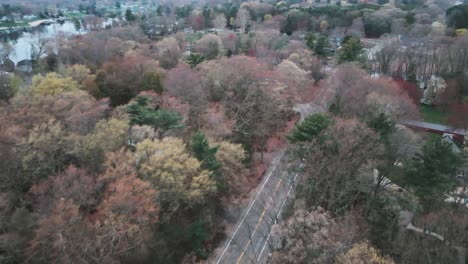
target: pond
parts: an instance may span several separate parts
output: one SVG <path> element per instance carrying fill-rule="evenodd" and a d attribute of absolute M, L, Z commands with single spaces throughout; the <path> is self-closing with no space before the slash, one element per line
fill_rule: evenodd
<path fill-rule="evenodd" d="M 89 32 L 81 27 L 81 29 L 77 29 L 72 21 L 63 21 L 65 22 L 55 23 L 47 25 L 42 25 L 37 27 L 18 30 L 16 30 L 0 36 L 1 41 L 9 43 L 12 47 L 12 52 L 9 57 L 16 65 L 19 61 L 31 59 L 32 47 L 35 46 L 37 47 L 41 41 L 47 40 L 47 44 L 54 48 L 56 41 L 63 37 L 70 37 L 74 35 L 83 34 Z M 109 19 L 102 24 L 102 28 L 112 24 L 113 20 Z"/>

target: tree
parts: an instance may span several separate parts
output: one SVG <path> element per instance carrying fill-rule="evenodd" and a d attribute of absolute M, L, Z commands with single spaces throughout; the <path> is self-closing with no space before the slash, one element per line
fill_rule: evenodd
<path fill-rule="evenodd" d="M 290 143 L 294 143 L 309 142 L 315 140 L 317 136 L 318 136 L 332 124 L 332 119 L 325 114 L 319 113 L 307 117 L 301 122 L 295 126 L 290 134 L 286 136 Z"/>
<path fill-rule="evenodd" d="M 423 146 L 421 152 L 416 154 L 405 166 L 405 176 L 403 180 L 405 185 L 413 189 L 415 193 L 419 198 L 425 209 L 429 209 L 435 205 L 434 202 L 443 200 L 445 193 L 452 190 L 456 185 L 456 171 L 461 162 L 459 154 L 454 152 L 451 145 L 447 142 L 439 139 L 432 139 Z"/>
<path fill-rule="evenodd" d="M 89 212 L 95 209 L 98 205 L 101 191 L 103 186 L 97 183 L 94 177 L 89 174 L 86 170 L 77 168 L 73 166 L 69 166 L 66 170 L 56 175 L 51 176 L 45 181 L 33 186 L 30 191 L 34 198 L 33 202 L 37 211 L 47 215 L 48 212 L 57 200 L 64 199 L 72 202 L 85 212 Z"/>
<path fill-rule="evenodd" d="M 222 54 L 223 52 L 223 46 L 222 41 L 219 36 L 212 34 L 208 34 L 204 36 L 201 39 L 196 42 L 196 48 L 195 46 L 196 51 L 204 56 L 207 60 L 211 60 L 216 58 L 217 56 Z"/>
<path fill-rule="evenodd" d="M 101 263 L 109 261 L 114 263 L 124 258 L 130 257 L 132 253 L 141 255 L 144 251 L 145 247 L 151 236 L 151 228 L 158 220 L 159 207 L 156 190 L 152 188 L 151 184 L 136 177 L 134 171 L 118 171 L 123 173 L 116 177 L 115 170 L 108 171 L 104 174 L 114 174 L 103 177 L 107 181 L 102 181 L 100 176 L 97 180 L 84 174 L 82 170 L 70 167 L 63 176 L 49 178 L 50 186 L 37 186 L 34 190 L 36 194 L 56 196 L 60 198 L 52 198 L 47 204 L 49 208 L 45 211 L 41 212 L 34 237 L 31 241 L 27 255 L 35 260 L 55 263 L 69 262 L 76 263 L 97 261 Z M 83 205 L 89 205 L 89 203 L 79 204 L 83 201 L 88 202 L 91 194 L 94 210 L 90 211 L 82 210 Z"/>
<path fill-rule="evenodd" d="M 224 14 L 218 14 L 213 21 L 213 25 L 218 29 L 224 29 L 226 26 L 227 20 Z"/>
<path fill-rule="evenodd" d="M 176 38 L 172 37 L 167 37 L 157 43 L 156 45 L 158 52 L 158 58 L 160 63 L 163 68 L 168 69 L 175 67 L 178 63 L 179 60 L 182 55 L 179 45 Z"/>
<path fill-rule="evenodd" d="M 7 101 L 11 98 L 13 97 L 17 90 L 15 88 L 12 84 L 12 78 L 15 78 L 7 76 L 9 75 L 3 74 L 1 75 L 0 76 L 0 101 L 3 100 Z"/>
<path fill-rule="evenodd" d="M 126 9 L 125 16 L 126 21 L 130 21 L 129 22 L 136 20 L 136 16 L 134 15 L 130 9 Z"/>
<path fill-rule="evenodd" d="M 132 104 L 127 107 L 127 111 L 131 117 L 129 121 L 131 126 L 136 125 L 142 126 L 143 125 L 147 125 L 153 128 L 155 132 L 157 132 L 159 138 L 162 138 L 165 133 L 170 130 L 175 129 L 179 129 L 184 126 L 179 122 L 183 119 L 177 113 L 163 109 L 154 110 L 148 107 L 148 98 L 143 96 L 136 97 L 136 103 Z"/>
<path fill-rule="evenodd" d="M 466 28 L 468 25 L 467 15 L 468 13 L 468 5 L 464 4 L 460 4 L 462 5 L 456 5 L 448 9 L 447 9 L 446 13 L 447 23 L 448 26 L 457 29 L 462 28 Z"/>
<path fill-rule="evenodd" d="M 185 62 L 192 68 L 196 67 L 198 64 L 202 63 L 205 59 L 203 55 L 196 53 L 190 53 L 190 55 L 185 58 Z"/>
<path fill-rule="evenodd" d="M 193 205 L 202 202 L 206 196 L 216 190 L 215 182 L 210 177 L 210 173 L 201 168 L 201 163 L 195 158 L 191 157 L 187 151 L 184 143 L 179 139 L 169 137 L 161 140 L 146 140 L 136 145 L 136 155 L 138 163 L 138 170 L 139 174 L 142 178 L 151 182 L 157 187 L 160 193 L 160 198 L 162 203 L 169 208 L 167 213 L 170 215 L 172 210 L 184 205 Z"/>
<path fill-rule="evenodd" d="M 163 93 L 163 88 L 162 81 L 163 77 L 161 73 L 157 72 L 146 72 L 143 76 L 142 86 L 142 90 L 145 91 L 153 91 L 159 94 Z"/>
<path fill-rule="evenodd" d="M 327 263 L 334 257 L 334 250 L 338 247 L 338 243 L 334 241 L 330 234 L 330 229 L 335 224 L 329 213 L 322 208 L 318 207 L 317 209 L 308 211 L 304 210 L 296 210 L 293 215 L 281 224 L 273 225 L 272 230 L 273 251 L 272 258 L 272 263 L 286 263 L 290 264 L 295 263 Z"/>
<path fill-rule="evenodd" d="M 91 256 L 91 250 L 88 244 L 94 240 L 85 241 L 91 236 L 87 228 L 85 220 L 79 211 L 79 207 L 72 202 L 61 199 L 53 203 L 50 214 L 43 215 L 39 218 L 38 223 L 34 238 L 30 241 L 30 247 L 26 254 L 30 257 L 38 261 L 49 262 L 76 262 L 82 261 Z"/>
<path fill-rule="evenodd" d="M 91 72 L 85 65 L 75 64 L 76 65 L 69 66 L 65 71 L 65 77 L 70 77 L 75 81 L 81 86 L 83 83 L 89 76 Z"/>
<path fill-rule="evenodd" d="M 112 118 L 108 120 L 102 120 L 97 123 L 92 133 L 87 135 L 90 145 L 97 146 L 104 151 L 107 152 L 115 151 L 125 146 L 128 142 L 128 134 L 129 128 L 128 121 L 124 120 L 120 120 L 115 118 Z"/>
<path fill-rule="evenodd" d="M 304 180 L 296 192 L 298 198 L 303 198 L 307 206 L 321 206 L 332 212 L 352 206 L 361 196 L 369 194 L 373 189 L 366 187 L 374 181 L 373 168 L 379 161 L 383 152 L 383 148 L 377 135 L 364 124 L 355 119 L 345 120 L 337 118 L 324 130 L 322 125 L 309 129 L 312 139 L 296 147 L 296 155 L 304 164 Z"/>
<path fill-rule="evenodd" d="M 466 131 L 468 131 L 468 103 L 462 103 L 458 104 L 452 105 L 450 109 L 451 115 L 448 120 L 450 124 L 456 128 L 461 128 L 465 130 Z"/>
<path fill-rule="evenodd" d="M 376 14 L 376 13 L 368 15 L 365 15 L 363 19 L 365 32 L 367 37 L 372 38 L 378 38 L 382 35 L 386 33 L 390 33 L 391 31 L 391 17 L 389 17 L 380 13 Z"/>
<path fill-rule="evenodd" d="M 339 50 L 338 55 L 338 59 L 340 63 L 347 62 L 355 61 L 360 59 L 360 57 L 362 54 L 363 50 L 363 46 L 360 39 L 356 37 L 346 37 L 342 44 L 342 48 Z"/>
<path fill-rule="evenodd" d="M 395 128 L 395 124 L 391 119 L 389 116 L 384 113 L 380 113 L 374 118 L 368 121 L 368 126 L 376 132 L 379 133 L 381 139 L 383 143 L 388 143 L 389 138 Z"/>
<path fill-rule="evenodd" d="M 361 243 L 354 244 L 352 248 L 345 253 L 340 254 L 335 260 L 337 264 L 394 264 L 394 262 L 391 258 L 381 255 L 378 250 L 369 245 L 365 242 Z"/>
<path fill-rule="evenodd" d="M 210 171 L 212 177 L 216 182 L 218 191 L 221 191 L 226 188 L 224 178 L 222 174 L 222 164 L 216 159 L 216 154 L 220 146 L 210 147 L 207 138 L 201 132 L 197 132 L 192 139 L 192 143 L 191 147 L 195 157 L 201 162 L 201 167 L 206 170 Z"/>
<path fill-rule="evenodd" d="M 316 37 L 314 33 L 309 32 L 309 33 L 306 34 L 305 38 L 307 47 L 311 50 L 313 50 L 315 49 L 316 41 L 317 41 Z"/>
<path fill-rule="evenodd" d="M 97 72 L 95 81 L 99 89 L 99 93 L 100 97 L 109 97 L 112 106 L 116 106 L 126 104 L 141 91 L 143 78 L 146 72 L 158 72 L 161 70 L 156 61 L 137 53 L 126 53 L 123 57 L 119 57 L 105 63 Z"/>
<path fill-rule="evenodd" d="M 22 161 L 22 166 L 26 176 L 24 184 L 27 186 L 51 175 L 55 175 L 64 168 L 65 168 L 70 158 L 67 154 L 68 145 L 67 138 L 67 133 L 59 122 L 49 121 L 49 122 L 38 125 L 31 131 L 28 138 L 21 143 Z"/>
<path fill-rule="evenodd" d="M 276 89 L 278 84 L 268 77 L 276 76 L 274 72 L 269 71 L 267 65 L 260 63 L 254 58 L 243 56 L 235 56 L 231 58 L 226 58 L 216 61 L 205 63 L 202 70 L 207 75 L 207 83 L 206 87 L 208 91 L 210 99 L 214 101 L 221 101 L 229 117 L 235 121 L 235 125 L 233 131 L 239 143 L 242 143 L 252 154 L 255 146 L 262 153 L 264 152 L 267 139 L 283 125 L 277 120 L 285 120 L 288 116 L 290 108 L 287 100 L 287 96 L 281 93 L 281 88 Z"/>
<path fill-rule="evenodd" d="M 248 176 L 251 176 L 249 171 L 244 163 L 247 157 L 246 153 L 243 147 L 239 144 L 235 144 L 225 141 L 215 143 L 218 148 L 216 152 L 215 157 L 220 163 L 224 181 L 225 182 L 226 192 L 233 195 L 240 195 L 244 194 L 248 191 L 249 187 Z"/>
<path fill-rule="evenodd" d="M 73 92 L 78 90 L 78 83 L 69 77 L 62 77 L 56 73 L 48 73 L 46 76 L 36 75 L 33 78 L 32 90 L 34 94 L 39 95 L 55 95 L 66 92 Z"/>
<path fill-rule="evenodd" d="M 328 53 L 326 49 L 329 47 L 329 41 L 327 37 L 323 36 L 319 36 L 319 37 L 317 40 L 317 42 L 314 48 L 314 52 L 316 56 L 320 58 L 324 58 Z"/>
<path fill-rule="evenodd" d="M 192 242 L 192 248 L 198 256 L 202 258 L 202 259 L 206 259 L 209 255 L 204 251 L 204 247 L 203 242 L 207 239 L 208 235 L 206 230 L 204 227 L 204 222 L 200 219 L 199 219 L 192 225 L 190 230 L 189 233 L 189 237 Z"/>
<path fill-rule="evenodd" d="M 328 104 L 331 110 L 337 114 L 347 117 L 357 116 L 363 119 L 367 122 L 382 113 L 386 114 L 390 119 L 395 120 L 406 118 L 415 118 L 418 114 L 418 110 L 415 104 L 409 97 L 407 92 L 399 88 L 393 81 L 383 78 L 373 78 L 367 75 L 362 75 L 358 69 L 352 69 L 352 66 L 345 66 L 339 70 L 335 77 L 325 89 L 322 95 L 332 99 Z"/>
<path fill-rule="evenodd" d="M 244 8 L 242 8 L 237 12 L 236 21 L 236 25 L 241 28 L 241 32 L 245 32 L 247 26 L 250 22 L 251 17 L 250 16 L 250 12 Z"/>

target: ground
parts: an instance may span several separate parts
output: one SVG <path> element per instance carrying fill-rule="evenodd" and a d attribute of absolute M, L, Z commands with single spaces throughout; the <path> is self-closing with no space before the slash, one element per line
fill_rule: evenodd
<path fill-rule="evenodd" d="M 420 110 L 420 111 L 425 122 L 442 124 L 447 124 L 448 117 L 449 115 L 448 111 L 445 111 L 439 107 L 426 105 L 421 105 Z"/>

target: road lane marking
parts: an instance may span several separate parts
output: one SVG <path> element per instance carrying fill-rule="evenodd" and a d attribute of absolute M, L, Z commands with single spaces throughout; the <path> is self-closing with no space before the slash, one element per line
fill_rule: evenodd
<path fill-rule="evenodd" d="M 283 180 L 282 178 L 281 178 L 276 187 L 275 190 L 274 195 L 276 193 L 281 184 Z M 284 174 L 283 175 L 284 177 Z"/>
<path fill-rule="evenodd" d="M 266 179 L 263 184 L 261 188 L 257 193 L 254 199 L 251 203 L 249 207 L 241 221 L 238 225 L 233 234 L 227 243 L 227 244 L 224 248 L 221 255 L 218 259 L 216 263 L 217 264 L 219 264 L 221 261 L 228 248 L 232 242 L 233 239 L 237 233 L 250 211 L 257 199 L 259 195 L 263 190 L 266 184 L 269 180 L 276 168 L 279 163 L 282 159 L 285 152 L 285 150 L 283 150 L 279 158 Z"/>
<path fill-rule="evenodd" d="M 268 207 L 264 207 L 264 209 L 261 215 L 260 216 L 258 221 L 251 236 L 251 237 L 244 248 L 236 263 L 237 264 L 239 264 L 249 244 L 252 243 L 252 238 L 254 237 L 255 233 L 259 226 L 267 210 L 269 209 L 270 205 L 266 206 Z M 283 180 L 282 178 L 281 178 L 277 185 L 273 194 L 274 196 L 281 185 Z M 283 177 L 284 175 L 286 173 L 283 173 Z"/>
<path fill-rule="evenodd" d="M 239 264 L 248 246 L 251 242 L 251 240 L 249 240 L 241 253 L 241 254 L 238 259 L 236 263 L 237 264 Z"/>
<path fill-rule="evenodd" d="M 285 198 L 285 199 L 282 204 L 274 222 L 274 224 L 277 224 L 279 218 L 288 198 L 293 187 L 296 181 L 299 172 L 297 172 L 294 177 L 290 187 Z M 267 244 L 271 236 L 271 228 L 268 235 L 264 243 L 261 251 L 257 259 L 257 263 L 259 262 Z M 302 161 L 298 169 L 302 169 L 304 165 L 304 164 Z"/>
<path fill-rule="evenodd" d="M 254 236 L 258 227 L 262 220 L 268 208 L 267 206 L 263 211 L 251 235 L 251 237 L 244 248 L 236 263 L 237 264 L 239 264 L 242 259 L 242 258 L 244 254 L 247 249 L 248 245 L 252 242 L 252 239 Z"/>

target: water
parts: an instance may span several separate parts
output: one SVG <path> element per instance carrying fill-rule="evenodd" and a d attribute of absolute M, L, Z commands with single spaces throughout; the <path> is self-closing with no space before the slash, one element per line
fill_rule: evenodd
<path fill-rule="evenodd" d="M 80 35 L 89 32 L 81 26 L 81 30 L 77 30 L 74 23 L 70 21 L 66 21 L 61 23 L 55 23 L 48 25 L 39 26 L 28 30 L 27 32 L 21 31 L 14 32 L 3 37 L 3 41 L 8 43 L 12 46 L 13 50 L 9 57 L 16 65 L 20 61 L 27 59 L 27 60 L 31 59 L 32 46 L 39 47 L 41 42 L 46 40 L 47 46 L 54 48 L 58 40 L 64 37 L 70 37 L 74 35 Z M 109 25 L 115 20 L 109 19 L 102 24 L 102 27 Z"/>

